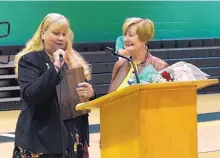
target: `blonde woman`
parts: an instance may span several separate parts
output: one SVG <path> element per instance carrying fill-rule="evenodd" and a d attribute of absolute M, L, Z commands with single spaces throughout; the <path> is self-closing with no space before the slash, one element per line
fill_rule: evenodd
<path fill-rule="evenodd" d="M 30 158 L 34 157 L 47 158 L 60 158 L 64 155 L 69 158 L 83 158 L 88 157 L 87 145 L 89 144 L 88 117 L 88 113 L 68 120 L 62 121 L 60 119 L 60 114 L 57 108 L 58 102 L 56 91 L 56 87 L 60 82 L 60 72 L 64 68 L 72 68 L 80 66 L 83 66 L 85 77 L 88 81 L 91 77 L 91 73 L 87 63 L 77 52 L 72 49 L 73 34 L 70 28 L 68 20 L 62 15 L 55 13 L 51 13 L 44 18 L 33 37 L 22 51 L 17 54 L 15 59 L 16 67 L 15 71 L 17 75 L 19 84 L 21 89 L 21 97 L 23 102 L 23 106 L 17 122 L 15 137 L 15 141 L 14 158 L 21 156 Z M 76 91 L 80 97 L 86 97 L 91 100 L 95 94 L 92 86 L 88 83 L 80 83 Z M 62 54 L 64 58 L 61 62 L 59 55 Z"/>
<path fill-rule="evenodd" d="M 130 54 L 138 70 L 138 75 L 141 75 L 148 66 L 152 66 L 154 68 L 158 71 L 162 70 L 163 69 L 169 65 L 164 61 L 150 54 L 147 47 L 148 42 L 153 39 L 154 33 L 154 24 L 150 19 L 134 18 L 130 18 L 125 21 L 123 25 L 124 45 L 124 50 Z M 117 61 L 113 69 L 112 78 L 109 90 L 109 93 L 123 88 L 130 85 L 134 83 L 135 80 L 133 70 L 131 64 L 129 63 L 125 60 L 121 60 Z"/>

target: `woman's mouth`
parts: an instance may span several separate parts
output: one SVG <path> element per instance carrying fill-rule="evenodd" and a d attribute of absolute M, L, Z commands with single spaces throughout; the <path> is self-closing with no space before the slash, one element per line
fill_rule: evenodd
<path fill-rule="evenodd" d="M 133 46 L 133 44 L 131 43 L 125 43 L 125 46 L 128 47 Z"/>
<path fill-rule="evenodd" d="M 125 46 L 129 47 L 134 45 L 130 42 L 125 42 Z"/>
<path fill-rule="evenodd" d="M 59 43 L 55 43 L 58 48 L 64 48 L 64 44 Z"/>
<path fill-rule="evenodd" d="M 62 43 L 56 43 L 56 45 L 60 46 L 64 46 L 63 45 Z"/>

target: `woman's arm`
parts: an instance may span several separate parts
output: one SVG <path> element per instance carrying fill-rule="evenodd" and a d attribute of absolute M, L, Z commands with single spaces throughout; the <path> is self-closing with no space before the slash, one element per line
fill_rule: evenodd
<path fill-rule="evenodd" d="M 43 75 L 40 69 L 41 60 L 37 59 L 37 55 L 33 55 L 34 53 L 31 55 L 22 57 L 19 62 L 18 73 L 18 78 L 19 84 L 21 88 L 21 93 L 22 97 L 24 100 L 33 104 L 34 103 L 38 104 L 44 101 L 49 97 L 56 92 L 56 86 L 59 82 L 60 81 L 59 74 L 56 70 L 54 66 L 50 67 Z"/>

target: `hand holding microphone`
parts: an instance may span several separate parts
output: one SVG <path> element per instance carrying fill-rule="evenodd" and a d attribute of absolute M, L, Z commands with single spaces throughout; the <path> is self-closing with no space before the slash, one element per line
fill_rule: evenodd
<path fill-rule="evenodd" d="M 58 69 L 59 69 L 63 66 L 64 62 L 65 55 L 65 51 L 61 49 L 59 49 L 53 53 L 54 62 L 54 66 Z"/>

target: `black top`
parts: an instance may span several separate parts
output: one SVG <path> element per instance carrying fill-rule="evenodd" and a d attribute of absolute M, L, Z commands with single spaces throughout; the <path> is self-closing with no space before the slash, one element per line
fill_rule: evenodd
<path fill-rule="evenodd" d="M 18 80 L 21 90 L 21 97 L 23 102 L 23 106 L 20 113 L 17 124 L 16 128 L 15 137 L 15 145 L 24 149 L 31 151 L 35 153 L 62 153 L 61 128 L 62 125 L 64 145 L 67 149 L 69 139 L 67 130 L 64 124 L 60 122 L 59 112 L 58 108 L 58 103 L 56 91 L 56 87 L 59 83 L 60 79 L 59 73 L 57 73 L 51 61 L 45 51 L 39 51 L 37 52 L 31 52 L 21 57 L 19 61 L 18 72 Z"/>

